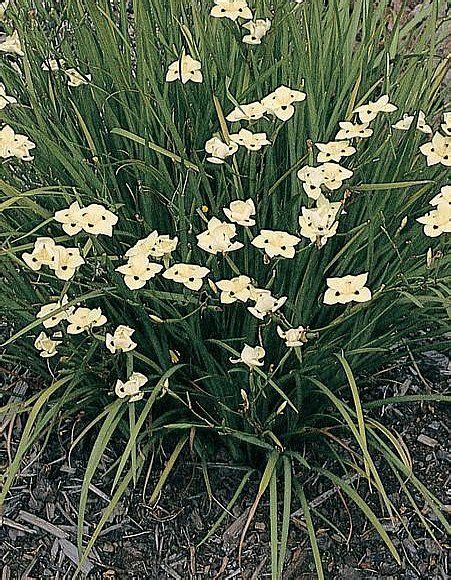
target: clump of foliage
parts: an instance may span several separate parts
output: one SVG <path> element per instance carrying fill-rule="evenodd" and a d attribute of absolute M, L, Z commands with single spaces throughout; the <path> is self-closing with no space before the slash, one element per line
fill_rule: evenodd
<path fill-rule="evenodd" d="M 274 579 L 282 576 L 292 504 L 298 501 L 303 509 L 319 577 L 323 575 L 312 516 L 303 486 L 305 475 L 316 471 L 344 492 L 367 515 L 396 559 L 400 557 L 376 514 L 348 481 L 350 473 L 359 473 L 380 496 L 387 514 L 396 513 L 374 461 L 386 461 L 424 522 L 408 488 L 416 489 L 444 525 L 440 503 L 414 476 L 409 456 L 397 436 L 370 416 L 381 400 L 363 405 L 355 378 L 399 357 L 399 349 L 420 350 L 426 337 L 439 343 L 446 327 L 446 236 L 450 229 L 450 189 L 446 181 L 451 124 L 441 91 L 448 63 L 439 57 L 442 2 L 425 2 L 407 22 L 401 13 L 387 26 L 388 0 L 375 3 L 362 0 L 246 2 L 162 0 L 53 0 L 0 2 L 5 37 L 0 45 L 0 127 L 1 259 L 0 302 L 2 314 L 13 330 L 3 345 L 3 362 L 19 361 L 45 380 L 46 388 L 0 409 L 29 416 L 0 497 L 4 502 L 26 451 L 49 432 L 60 415 L 70 416 L 83 409 L 86 422 L 75 443 L 93 431 L 95 437 L 80 497 L 78 544 L 85 557 L 124 491 L 138 480 L 150 448 L 167 439 L 174 449 L 149 501 L 156 503 L 173 466 L 189 441 L 208 479 L 208 461 L 225 445 L 234 463 L 250 466 L 228 508 L 230 509 L 256 469 L 262 479 L 241 540 L 265 491 L 269 490 L 271 509 L 271 559 Z M 89 486 L 109 441 L 126 441 L 115 465 L 112 500 L 86 546 L 82 533 Z M 324 458 L 334 458 L 337 471 L 322 468 Z"/>

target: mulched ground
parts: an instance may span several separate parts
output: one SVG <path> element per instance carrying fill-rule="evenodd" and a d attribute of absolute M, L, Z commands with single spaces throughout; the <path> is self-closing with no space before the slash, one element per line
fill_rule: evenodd
<path fill-rule="evenodd" d="M 151 508 L 148 501 L 155 479 L 151 478 L 126 496 L 103 531 L 92 557 L 85 570 L 90 578 L 182 579 L 241 578 L 236 555 L 239 538 L 258 485 L 256 480 L 235 506 L 218 531 L 200 547 L 196 547 L 222 512 L 219 506 L 227 504 L 244 473 L 223 463 L 209 468 L 214 500 L 209 500 L 200 468 L 187 456 L 171 477 L 156 508 Z M 44 449 L 35 449 L 29 457 L 5 507 L 3 525 L 0 529 L 0 561 L 3 568 L 2 579 L 73 578 L 77 557 L 75 543 L 78 498 L 86 453 L 68 459 L 65 445 L 73 425 L 62 424 L 57 437 Z M 317 518 L 315 523 L 327 578 L 347 579 L 444 579 L 448 577 L 445 539 L 433 514 L 421 504 L 422 513 L 436 533 L 438 543 L 434 542 L 421 526 L 417 516 L 386 469 L 382 469 L 382 478 L 411 536 L 406 532 L 401 521 L 383 520 L 402 558 L 402 565 L 398 567 L 374 531 L 357 510 L 327 483 L 319 479 L 310 479 L 306 483 L 310 500 L 342 533 Z M 449 514 L 448 475 L 450 458 L 446 410 L 441 404 L 418 403 L 396 408 L 390 405 L 373 414 L 401 434 L 413 457 L 415 473 L 443 503 Z M 409 358 L 401 367 L 388 370 L 369 380 L 362 396 L 369 398 L 418 393 L 426 390 L 442 392 L 451 373 L 451 363 L 446 356 L 431 352 L 419 366 Z M 269 577 L 269 539 L 267 503 L 263 501 L 248 533 L 243 553 L 243 576 L 249 580 Z M 306 530 L 301 515 L 293 518 L 284 580 L 316 579 Z M 91 532 L 108 500 L 109 478 L 95 479 L 88 508 L 86 535 Z M 0 451 L 5 454 L 5 465 L 19 435 L 20 427 L 16 422 L 14 428 L 3 429 Z M 362 482 L 353 481 L 377 513 L 381 513 L 376 497 L 369 494 Z"/>

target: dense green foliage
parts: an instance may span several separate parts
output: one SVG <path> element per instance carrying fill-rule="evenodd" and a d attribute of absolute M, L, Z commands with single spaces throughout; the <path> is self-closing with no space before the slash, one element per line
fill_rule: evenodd
<path fill-rule="evenodd" d="M 271 510 L 273 577 L 278 578 L 283 566 L 291 496 L 301 499 L 320 578 L 322 570 L 301 477 L 292 480 L 293 472 L 316 469 L 361 506 L 396 557 L 395 548 L 370 508 L 344 480 L 354 470 L 369 479 L 390 513 L 393 509 L 371 457 L 381 453 L 400 477 L 406 476 L 439 515 L 439 504 L 415 478 L 402 446 L 374 420 L 368 420 L 354 378 L 394 360 L 407 345 L 413 353 L 428 337 L 440 341 L 446 326 L 447 274 L 444 235 L 429 239 L 416 219 L 430 210 L 429 201 L 446 183 L 444 165 L 427 166 L 419 147 L 431 138 L 413 127 L 404 133 L 391 128 L 404 112 L 424 111 L 435 132 L 445 108 L 441 88 L 448 64 L 440 58 L 440 2 L 425 3 L 407 22 L 400 12 L 389 25 L 387 1 L 307 0 L 300 4 L 286 0 L 252 2 L 258 18 L 272 17 L 272 27 L 259 46 L 243 44 L 239 23 L 210 17 L 210 2 L 173 0 L 45 0 L 36 4 L 30 0 L 10 5 L 4 27 L 8 34 L 17 28 L 25 56 L 0 56 L 0 79 L 18 102 L 0 111 L 1 119 L 36 144 L 33 161 L 5 160 L 0 167 L 0 223 L 1 245 L 0 307 L 14 334 L 3 347 L 4 362 L 19 361 L 45 380 L 46 388 L 13 407 L 16 412 L 31 413 L 3 492 L 3 501 L 24 453 L 59 415 L 85 410 L 86 425 L 98 433 L 84 483 L 80 509 L 79 547 L 88 487 L 110 438 L 128 439 L 118 460 L 114 499 L 100 527 L 128 485 L 138 477 L 150 445 L 164 438 L 173 438 L 175 451 L 151 499 L 156 500 L 171 468 L 192 433 L 194 449 L 202 463 L 213 457 L 218 446 L 226 445 L 234 461 L 262 470 L 261 495 L 269 488 L 273 507 L 277 503 L 277 485 L 284 486 L 284 508 L 278 535 L 277 510 Z M 293 259 L 267 259 L 249 242 L 259 228 L 297 232 L 301 206 L 313 206 L 296 174 L 303 165 L 316 163 L 315 143 L 333 141 L 340 121 L 350 121 L 355 107 L 386 93 L 399 110 L 375 118 L 372 137 L 355 141 L 356 154 L 343 161 L 355 174 L 342 188 L 327 195 L 334 201 L 345 200 L 337 234 L 321 248 L 303 237 Z M 116 270 L 127 249 L 154 230 L 180 239 L 172 260 L 208 266 L 212 282 L 245 273 L 276 296 L 288 296 L 284 309 L 261 320 L 251 316 L 242 303 L 222 304 L 214 283 L 195 293 L 157 275 L 141 290 L 129 290 Z M 282 84 L 308 94 L 287 122 L 269 116 L 250 125 L 266 133 L 272 144 L 255 153 L 241 148 L 230 162 L 216 166 L 205 161 L 205 144 L 215 133 L 227 140 L 233 126 L 224 119 L 236 105 L 260 100 Z M 106 349 L 101 327 L 80 335 L 63 334 L 56 358 L 42 359 L 33 344 L 43 325 L 35 318 L 39 308 L 65 294 L 75 304 L 102 308 L 110 332 L 121 323 L 134 328 L 135 351 L 114 356 Z M 258 228 L 236 230 L 244 247 L 234 253 L 211 255 L 196 246 L 196 237 L 214 215 L 224 221 L 223 209 L 233 200 L 253 198 Z M 31 249 L 37 236 L 50 236 L 59 243 L 79 247 L 86 262 L 69 282 L 58 279 L 50 270 L 30 271 L 20 257 Z M 77 200 L 81 206 L 100 202 L 120 218 L 112 236 L 66 236 L 52 215 Z M 331 306 L 323 304 L 327 278 L 369 272 L 370 302 Z M 184 50 L 202 63 L 203 83 L 165 83 L 166 69 Z M 114 395 L 114 384 L 135 370 L 148 376 L 144 400 L 128 404 Z M 265 346 L 265 366 L 250 370 L 229 360 L 238 358 L 244 343 Z M 62 59 L 92 81 L 71 88 L 63 71 L 43 71 L 41 64 L 50 58 Z M 334 474 L 309 463 L 309 445 L 313 436 L 326 457 L 336 457 L 341 465 Z M 337 435 L 355 439 L 355 455 L 343 459 L 338 445 L 318 433 L 323 426 L 337 426 Z M 306 326 L 308 343 L 289 350 L 275 329 Z"/>

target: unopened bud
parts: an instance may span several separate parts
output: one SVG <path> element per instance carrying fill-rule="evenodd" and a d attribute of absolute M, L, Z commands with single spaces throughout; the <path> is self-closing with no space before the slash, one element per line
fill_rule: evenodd
<path fill-rule="evenodd" d="M 218 289 L 215 283 L 210 279 L 208 279 L 208 284 L 213 292 L 216 294 L 218 293 Z"/>
<path fill-rule="evenodd" d="M 243 389 L 241 389 L 240 393 L 243 400 L 243 408 L 245 412 L 249 409 L 249 401 L 248 396 L 245 390 Z"/>
<path fill-rule="evenodd" d="M 177 364 L 179 362 L 180 358 L 180 353 L 177 351 L 170 349 L 169 352 L 170 357 L 171 361 L 173 364 Z"/>
<path fill-rule="evenodd" d="M 162 323 L 165 321 L 158 316 L 150 314 L 152 315 L 149 315 L 150 320 L 151 320 L 156 323 Z"/>
<path fill-rule="evenodd" d="M 426 264 L 428 268 L 431 268 L 433 264 L 434 258 L 432 250 L 432 248 L 430 247 L 427 252 L 426 257 Z"/>

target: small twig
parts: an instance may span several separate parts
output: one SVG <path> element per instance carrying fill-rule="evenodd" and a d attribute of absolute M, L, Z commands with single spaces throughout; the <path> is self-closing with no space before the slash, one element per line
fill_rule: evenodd
<path fill-rule="evenodd" d="M 27 527 L 15 521 L 3 516 L 2 518 L 0 515 L 0 526 L 4 525 L 18 530 L 24 532 L 34 534 L 36 533 L 36 530 Z"/>
<path fill-rule="evenodd" d="M 430 392 L 431 390 L 431 386 L 424 377 L 420 370 L 416 361 L 407 343 L 405 342 L 404 341 L 404 346 L 405 346 L 408 353 L 409 357 L 411 360 L 415 370 L 417 372 L 418 376 L 422 382 L 426 387 L 427 391 Z"/>
<path fill-rule="evenodd" d="M 183 580 L 181 576 L 171 568 L 167 565 L 165 563 L 161 563 L 160 566 L 167 574 L 176 580 Z"/>
<path fill-rule="evenodd" d="M 61 539 L 68 539 L 68 534 L 63 530 L 57 526 L 35 515 L 22 510 L 20 510 L 18 515 L 20 519 L 30 524 L 40 528 L 53 535 Z"/>
<path fill-rule="evenodd" d="M 339 487 L 333 487 L 332 489 L 328 490 L 310 502 L 309 503 L 309 508 L 316 508 L 339 491 Z M 303 513 L 302 507 L 297 510 L 291 514 L 291 518 L 301 516 Z M 350 484 L 354 482 L 358 477 L 359 479 L 359 474 L 355 474 L 346 480 L 346 483 Z"/>

